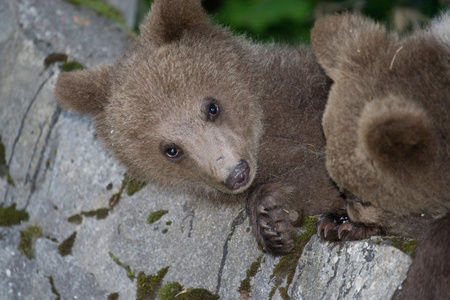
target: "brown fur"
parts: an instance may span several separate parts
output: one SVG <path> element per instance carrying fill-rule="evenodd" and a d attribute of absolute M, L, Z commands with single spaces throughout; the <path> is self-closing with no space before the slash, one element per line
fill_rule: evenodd
<path fill-rule="evenodd" d="M 200 198 L 225 201 L 250 198 L 247 207 L 256 236 L 264 248 L 274 253 L 285 253 L 292 248 L 296 225 L 302 212 L 313 215 L 333 206 L 337 193 L 326 173 L 324 159 L 324 139 L 321 129 L 321 117 L 324 110 L 330 82 L 316 62 L 310 49 L 302 46 L 296 48 L 254 44 L 241 37 L 233 36 L 227 29 L 213 25 L 197 0 L 162 0 L 154 2 L 149 15 L 141 27 L 141 35 L 123 56 L 113 65 L 97 67 L 91 70 L 60 74 L 54 90 L 58 101 L 65 108 L 92 115 L 96 122 L 96 128 L 105 145 L 135 176 L 167 188 L 182 190 Z M 241 174 L 243 160 L 248 164 L 248 182 L 232 190 L 227 184 L 230 174 Z M 176 159 L 169 159 L 164 151 L 168 148 L 182 150 L 183 155 Z M 217 117 L 208 115 L 208 108 L 211 103 L 218 104 L 220 113 Z"/>
<path fill-rule="evenodd" d="M 400 40 L 396 34 L 389 34 L 380 26 L 360 16 L 343 15 L 330 17 L 318 22 L 312 32 L 313 48 L 321 65 L 334 81 L 323 118 L 323 126 L 327 141 L 327 171 L 340 188 L 350 192 L 362 201 L 382 210 L 379 216 L 367 216 L 368 219 L 376 219 L 379 225 L 395 229 L 397 219 L 414 214 L 423 214 L 437 218 L 447 213 L 450 207 L 450 85 L 449 50 L 429 31 L 421 31 Z M 374 211 L 362 206 L 359 210 L 360 219 L 353 220 L 364 223 L 364 210 L 373 215 Z M 383 217 L 384 212 L 390 217 Z"/>
<path fill-rule="evenodd" d="M 414 260 L 408 272 L 407 278 L 400 288 L 392 298 L 397 300 L 402 299 L 449 299 L 450 295 L 449 291 L 450 281 L 450 261 L 447 256 L 450 252 L 450 215 L 447 215 L 446 217 L 433 221 L 423 234 L 417 249 Z"/>
<path fill-rule="evenodd" d="M 417 238 L 428 226 L 428 220 L 446 215 L 450 209 L 450 12 L 426 29 L 402 38 L 393 33 L 387 33 L 383 27 L 361 16 L 355 15 L 330 16 L 316 23 L 312 33 L 313 48 L 319 62 L 333 81 L 323 119 L 323 127 L 326 138 L 326 166 L 330 175 L 347 197 L 346 212 L 335 210 L 321 216 L 318 226 L 319 234 L 323 230 L 329 240 L 350 240 L 384 232 Z M 444 299 L 450 296 L 448 281 L 449 268 L 447 255 L 450 235 L 448 221 L 441 221 L 443 225 L 430 227 L 424 234 L 418 250 L 418 257 L 410 271 L 402 299 Z M 439 264 L 444 267 L 435 268 Z"/>

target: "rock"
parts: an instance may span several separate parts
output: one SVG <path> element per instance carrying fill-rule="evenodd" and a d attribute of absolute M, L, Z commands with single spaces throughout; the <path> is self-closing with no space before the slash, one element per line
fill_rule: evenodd
<path fill-rule="evenodd" d="M 293 299 L 336 299 L 340 298 L 355 299 L 371 299 L 388 298 L 402 282 L 411 262 L 411 258 L 405 255 L 399 250 L 390 246 L 379 245 L 380 239 L 375 237 L 362 242 L 330 243 L 320 241 L 318 237 L 314 236 L 305 248 L 297 266 L 293 282 L 289 289 L 289 293 Z"/>
<path fill-rule="evenodd" d="M 189 199 L 186 195 L 160 190 L 150 184 L 133 191 L 127 189 L 130 184 L 125 174 L 126 170 L 105 151 L 95 135 L 91 120 L 58 109 L 53 94 L 53 85 L 63 62 L 48 61 L 49 54 L 63 53 L 88 67 L 117 58 L 132 37 L 124 28 L 89 10 L 56 0 L 5 0 L 0 2 L 0 131 L 4 153 L 0 153 L 7 175 L 0 177 L 0 203 L 3 208 L 16 204 L 17 209 L 26 211 L 30 216 L 20 224 L 0 228 L 0 299 L 105 299 L 117 292 L 120 299 L 135 299 L 137 294 L 137 277 L 140 272 L 157 277 L 158 272 L 169 266 L 167 273 L 158 279 L 161 283 L 178 282 L 186 288 L 200 288 L 215 292 L 223 299 L 268 299 L 272 291 L 274 299 L 282 299 L 280 289 L 294 299 L 345 298 L 368 299 L 381 295 L 388 297 L 402 281 L 410 264 L 409 256 L 388 245 L 378 244 L 373 240 L 341 244 L 325 243 L 314 236 L 305 247 L 303 255 L 289 261 L 291 273 L 273 276 L 275 267 L 287 259 L 262 254 L 251 233 L 249 223 L 241 204 L 212 203 L 205 199 Z M 22 232 L 30 225 L 42 228 L 42 236 L 33 238 L 32 249 L 35 258 L 30 259 L 22 255 L 19 246 Z M 158 220 L 148 225 L 147 217 L 158 210 L 168 210 Z M 242 280 L 248 278 L 250 290 L 239 292 Z M 246 274 L 253 263 L 255 274 Z"/>

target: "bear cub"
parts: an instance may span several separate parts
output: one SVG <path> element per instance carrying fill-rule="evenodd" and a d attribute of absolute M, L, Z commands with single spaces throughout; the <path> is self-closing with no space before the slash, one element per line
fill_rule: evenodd
<path fill-rule="evenodd" d="M 396 34 L 386 32 L 385 28 L 359 15 L 330 16 L 316 23 L 312 32 L 312 46 L 319 62 L 333 81 L 323 119 L 323 128 L 326 138 L 326 167 L 331 177 L 347 197 L 346 209 L 333 210 L 319 218 L 318 234 L 329 240 L 349 240 L 365 238 L 373 234 L 385 233 L 403 236 L 416 237 L 422 234 L 415 258 L 399 296 L 404 299 L 447 299 L 450 295 L 450 263 L 447 257 L 450 250 L 450 11 L 432 22 L 429 27 L 401 38 Z"/>
<path fill-rule="evenodd" d="M 104 146 L 138 178 L 172 190 L 174 189 L 213 201 L 240 201 L 246 206 L 255 236 L 263 249 L 276 254 L 286 253 L 293 248 L 298 225 L 304 214 L 313 215 L 343 203 L 336 201 L 337 191 L 329 179 L 325 167 L 325 142 L 321 127 L 321 121 L 331 81 L 316 62 L 311 50 L 305 46 L 291 47 L 256 44 L 242 37 L 232 35 L 228 29 L 213 24 L 198 0 L 156 0 L 140 29 L 140 35 L 115 64 L 98 66 L 92 69 L 60 74 L 55 87 L 55 95 L 61 107 L 94 117 L 98 135 L 104 142 Z"/>

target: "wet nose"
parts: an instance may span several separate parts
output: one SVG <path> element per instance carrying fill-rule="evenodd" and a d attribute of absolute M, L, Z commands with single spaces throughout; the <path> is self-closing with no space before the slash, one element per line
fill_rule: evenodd
<path fill-rule="evenodd" d="M 239 164 L 234 168 L 225 181 L 225 185 L 228 189 L 233 190 L 239 189 L 240 187 L 244 186 L 249 182 L 249 178 L 250 168 L 248 164 L 245 160 L 241 160 Z"/>

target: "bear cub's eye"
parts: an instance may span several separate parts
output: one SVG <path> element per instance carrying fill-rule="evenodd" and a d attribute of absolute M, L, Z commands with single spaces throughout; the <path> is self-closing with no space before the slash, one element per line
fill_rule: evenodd
<path fill-rule="evenodd" d="M 164 151 L 167 157 L 172 158 L 170 159 L 175 159 L 179 158 L 183 155 L 183 151 L 179 148 L 174 146 L 167 146 Z"/>
<path fill-rule="evenodd" d="M 220 114 L 220 108 L 216 101 L 213 99 L 208 99 L 204 105 L 204 109 L 208 121 L 215 121 L 218 117 Z"/>

